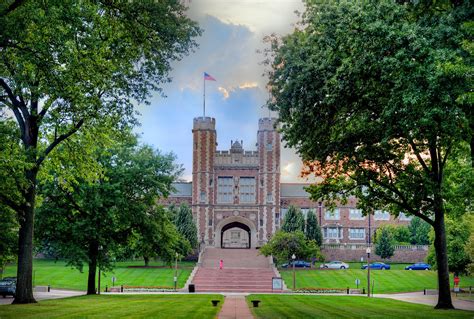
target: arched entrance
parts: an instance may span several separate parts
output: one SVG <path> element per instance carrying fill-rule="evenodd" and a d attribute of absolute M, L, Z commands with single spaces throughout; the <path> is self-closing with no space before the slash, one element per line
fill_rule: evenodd
<path fill-rule="evenodd" d="M 257 233 L 255 225 L 253 222 L 246 218 L 238 216 L 226 217 L 218 223 L 215 229 L 215 247 L 224 248 L 255 248 L 257 241 Z"/>
<path fill-rule="evenodd" d="M 238 222 L 231 222 L 222 227 L 221 232 L 221 248 L 251 248 L 251 237 L 250 228 L 246 225 L 242 223 Z M 247 239 L 241 238 L 242 231 L 235 231 L 231 232 L 231 241 L 229 245 L 224 245 L 224 237 L 225 239 L 224 233 L 228 230 L 232 229 L 240 229 L 244 230 L 247 234 Z"/>

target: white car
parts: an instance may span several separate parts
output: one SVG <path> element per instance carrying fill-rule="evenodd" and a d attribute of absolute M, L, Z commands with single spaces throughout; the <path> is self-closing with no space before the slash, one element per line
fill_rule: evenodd
<path fill-rule="evenodd" d="M 321 264 L 320 268 L 329 269 L 348 269 L 349 267 L 350 266 L 346 263 L 339 261 L 332 261 L 328 263 Z"/>

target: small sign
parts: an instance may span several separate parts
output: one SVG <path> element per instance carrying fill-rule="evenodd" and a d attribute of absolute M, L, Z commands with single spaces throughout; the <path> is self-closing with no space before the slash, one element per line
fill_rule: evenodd
<path fill-rule="evenodd" d="M 364 261 L 364 257 L 361 257 L 360 260 L 362 263 Z"/>
<path fill-rule="evenodd" d="M 111 280 L 112 278 L 112 281 L 113 285 L 114 285 L 116 281 L 116 277 L 114 276 L 112 276 Z"/>
<path fill-rule="evenodd" d="M 282 278 L 280 277 L 272 277 L 272 290 L 281 290 L 283 289 Z"/>
<path fill-rule="evenodd" d="M 459 286 L 455 286 L 454 288 L 454 292 L 458 293 L 459 291 L 460 293 L 460 289 Z"/>
<path fill-rule="evenodd" d="M 177 280 L 177 277 L 175 275 L 174 277 L 174 282 L 178 281 Z"/>
<path fill-rule="evenodd" d="M 360 283 L 360 279 L 356 279 L 355 282 L 356 285 L 359 285 Z"/>

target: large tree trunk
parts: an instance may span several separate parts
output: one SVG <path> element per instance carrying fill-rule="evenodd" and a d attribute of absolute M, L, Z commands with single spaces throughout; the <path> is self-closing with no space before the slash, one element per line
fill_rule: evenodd
<path fill-rule="evenodd" d="M 435 237 L 434 244 L 435 248 L 437 265 L 438 269 L 437 273 L 438 279 L 438 288 L 439 292 L 437 305 L 434 307 L 437 309 L 454 309 L 452 302 L 450 288 L 448 262 L 447 253 L 446 234 L 443 207 L 441 202 L 435 210 L 435 221 L 434 225 Z"/>
<path fill-rule="evenodd" d="M 88 276 L 87 295 L 97 294 L 96 293 L 96 288 L 95 284 L 96 280 L 96 274 L 98 255 L 98 250 L 99 246 L 97 242 L 93 242 L 89 244 L 89 267 Z"/>
<path fill-rule="evenodd" d="M 35 303 L 36 301 L 33 296 L 32 278 L 33 270 L 33 246 L 34 224 L 34 214 L 36 190 L 36 180 L 37 172 L 36 168 L 25 171 L 27 179 L 30 184 L 24 195 L 25 201 L 18 212 L 20 228 L 19 233 L 18 265 L 17 272 L 17 279 L 16 296 L 13 302 L 15 304 Z"/>

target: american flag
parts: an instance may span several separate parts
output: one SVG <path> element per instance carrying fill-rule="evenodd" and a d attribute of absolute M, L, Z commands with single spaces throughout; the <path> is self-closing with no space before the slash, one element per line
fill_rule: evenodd
<path fill-rule="evenodd" d="M 212 81 L 216 81 L 216 79 L 212 77 L 212 76 L 205 72 L 204 73 L 204 80 Z"/>

